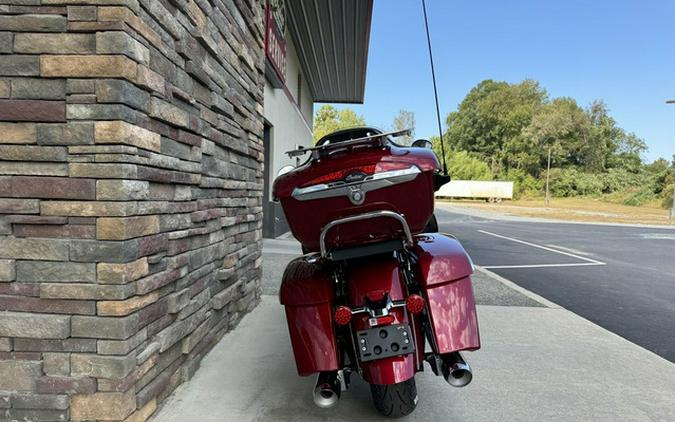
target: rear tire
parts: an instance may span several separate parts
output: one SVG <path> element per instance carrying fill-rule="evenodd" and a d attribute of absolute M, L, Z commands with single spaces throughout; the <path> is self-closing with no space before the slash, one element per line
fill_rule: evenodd
<path fill-rule="evenodd" d="M 415 410 L 417 402 L 417 396 L 415 380 L 413 378 L 400 383 L 388 385 L 378 385 L 372 384 L 370 385 L 373 402 L 378 412 L 386 417 L 397 418 L 408 415 Z"/>

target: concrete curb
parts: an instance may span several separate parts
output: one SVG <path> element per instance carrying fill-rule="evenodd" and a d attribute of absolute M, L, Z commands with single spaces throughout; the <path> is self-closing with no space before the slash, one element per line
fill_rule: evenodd
<path fill-rule="evenodd" d="M 631 341 L 599 325 L 594 322 L 567 309 L 534 293 L 495 273 L 479 266 L 475 265 L 475 269 L 499 282 L 508 287 L 540 303 L 548 308 L 560 310 L 564 311 L 583 321 L 588 324 L 596 327 L 604 331 L 617 338 L 630 343 L 636 347 L 671 365 L 675 365 L 675 363 L 671 362 L 652 351 L 647 349 L 642 346 Z"/>
<path fill-rule="evenodd" d="M 528 290 L 497 274 L 478 265 L 474 265 L 474 268 L 482 273 L 508 287 L 516 291 L 541 304 L 548 308 L 557 309 L 564 309 L 559 305 L 540 296 Z"/>

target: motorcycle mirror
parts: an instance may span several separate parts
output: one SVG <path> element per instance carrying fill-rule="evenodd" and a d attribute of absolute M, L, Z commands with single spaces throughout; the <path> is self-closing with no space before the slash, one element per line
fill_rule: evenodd
<path fill-rule="evenodd" d="M 277 176 L 278 177 L 283 175 L 295 169 L 295 166 L 291 165 L 287 165 L 285 166 L 284 166 L 278 171 Z"/>
<path fill-rule="evenodd" d="M 412 144 L 413 147 L 432 149 L 433 144 L 430 141 L 426 139 L 416 139 Z"/>

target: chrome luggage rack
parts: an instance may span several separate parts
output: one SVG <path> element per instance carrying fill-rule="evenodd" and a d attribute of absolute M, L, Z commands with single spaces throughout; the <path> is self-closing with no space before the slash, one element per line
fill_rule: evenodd
<path fill-rule="evenodd" d="M 414 243 L 412 234 L 408 224 L 403 215 L 397 213 L 392 211 L 383 210 L 373 212 L 355 215 L 331 221 L 322 228 L 320 235 L 320 257 L 324 259 L 331 259 L 331 252 L 328 251 L 326 247 L 325 240 L 328 233 L 332 228 L 343 224 L 383 217 L 395 219 L 401 224 L 405 237 L 403 240 L 403 246 L 407 248 L 412 247 Z"/>
<path fill-rule="evenodd" d="M 312 158 L 318 158 L 323 153 L 333 150 L 352 147 L 361 145 L 365 145 L 373 143 L 383 146 L 385 145 L 385 140 L 387 136 L 398 137 L 396 136 L 410 135 L 411 133 L 410 129 L 403 130 L 400 130 L 376 134 L 365 137 L 350 140 L 341 142 L 331 143 L 327 143 L 317 146 L 306 148 L 301 148 L 286 152 L 291 159 L 311 152 Z"/>

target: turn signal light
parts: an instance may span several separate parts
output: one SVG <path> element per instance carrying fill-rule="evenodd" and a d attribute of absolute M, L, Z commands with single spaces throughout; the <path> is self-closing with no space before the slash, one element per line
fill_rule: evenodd
<path fill-rule="evenodd" d="M 338 306 L 335 311 L 334 317 L 336 324 L 343 326 L 349 324 L 352 318 L 352 312 L 350 308 L 346 306 Z"/>
<path fill-rule="evenodd" d="M 424 310 L 425 304 L 424 298 L 416 294 L 411 294 L 406 300 L 406 306 L 409 312 L 413 314 L 419 314 Z"/>

